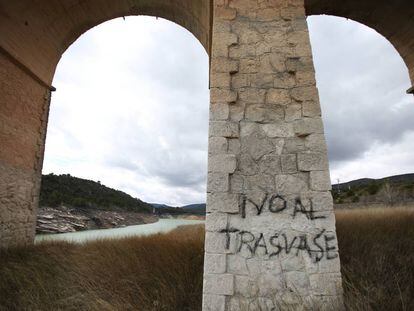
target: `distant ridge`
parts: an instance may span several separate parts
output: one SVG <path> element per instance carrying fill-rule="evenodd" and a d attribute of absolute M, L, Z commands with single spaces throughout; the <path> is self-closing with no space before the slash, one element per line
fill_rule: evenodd
<path fill-rule="evenodd" d="M 206 203 L 202 203 L 190 204 L 176 207 L 165 204 L 155 203 L 146 203 L 121 191 L 110 188 L 103 185 L 98 182 L 74 177 L 68 174 L 58 175 L 50 174 L 42 176 L 42 184 L 40 196 L 40 206 L 44 206 L 55 207 L 59 205 L 66 205 L 92 209 L 132 211 L 151 213 L 155 207 L 155 213 L 162 214 L 188 214 L 205 215 L 206 211 Z M 336 203 L 351 201 L 353 202 L 358 201 L 366 196 L 381 193 L 383 185 L 388 183 L 399 189 L 403 189 L 407 200 L 412 198 L 411 190 L 414 186 L 414 173 L 410 173 L 376 179 L 370 178 L 363 178 L 333 185 L 333 195 Z"/>
<path fill-rule="evenodd" d="M 389 206 L 399 203 L 404 204 L 408 202 L 414 202 L 414 174 L 405 174 L 376 179 L 368 178 L 364 178 L 343 183 L 332 185 L 332 194 L 335 204 L 352 203 L 366 204 L 375 203 L 385 204 Z"/>
<path fill-rule="evenodd" d="M 204 203 L 191 204 L 182 206 L 172 206 L 164 204 L 152 203 L 150 204 L 155 208 L 157 213 L 160 214 L 190 214 L 201 215 L 205 215 L 206 211 L 206 204 Z"/>
<path fill-rule="evenodd" d="M 206 203 L 199 203 L 197 204 L 193 204 L 182 206 L 182 208 L 195 214 L 205 214 L 206 212 Z"/>
<path fill-rule="evenodd" d="M 333 184 L 333 187 L 342 190 L 348 189 L 350 187 L 356 187 L 367 186 L 375 182 L 377 183 L 381 183 L 388 182 L 392 184 L 399 183 L 414 183 L 414 173 L 410 173 L 408 174 L 396 175 L 382 178 L 378 179 L 368 178 L 363 178 L 343 183 L 335 184 Z"/>
<path fill-rule="evenodd" d="M 343 183 L 333 184 L 333 194 L 335 202 L 338 203 L 350 201 L 355 202 L 367 196 L 379 193 L 381 192 L 382 185 L 388 183 L 395 186 L 394 190 L 400 188 L 404 188 L 405 196 L 404 200 L 411 200 L 410 188 L 414 188 L 414 173 L 407 174 L 404 174 L 391 176 L 377 179 L 371 178 L 362 178 Z M 174 213 L 183 213 L 206 214 L 206 203 L 191 204 L 178 207 L 175 207 L 164 204 L 151 203 L 157 209 L 165 209 L 160 213 L 167 213 L 167 210 L 172 211 Z M 401 200 L 401 198 L 396 197 L 395 200 Z M 338 190 L 342 192 L 340 195 Z M 379 199 L 378 194 L 376 199 Z"/>

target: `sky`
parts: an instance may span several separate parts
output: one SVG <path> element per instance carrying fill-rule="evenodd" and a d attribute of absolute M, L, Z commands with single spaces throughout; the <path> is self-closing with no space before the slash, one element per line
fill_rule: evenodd
<path fill-rule="evenodd" d="M 177 205 L 205 202 L 207 166 L 207 143 L 209 92 L 208 87 L 208 56 L 201 44 L 190 32 L 172 22 L 151 17 L 126 17 L 101 24 L 82 35 L 64 54 L 58 65 L 53 83 L 57 90 L 53 94 L 49 120 L 43 173 L 67 174 L 100 182 L 110 187 L 122 190 L 145 201 Z M 414 96 L 404 93 L 410 86 L 407 68 L 398 53 L 386 39 L 371 29 L 355 22 L 341 18 L 325 16 L 308 17 L 308 22 L 330 161 L 331 179 L 333 183 L 366 177 L 377 178 L 398 174 L 414 172 L 414 104 Z"/>

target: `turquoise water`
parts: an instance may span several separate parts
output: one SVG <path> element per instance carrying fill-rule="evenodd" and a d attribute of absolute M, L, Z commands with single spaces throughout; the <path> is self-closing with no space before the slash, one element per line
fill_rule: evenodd
<path fill-rule="evenodd" d="M 133 236 L 140 236 L 168 232 L 182 225 L 188 225 L 205 223 L 203 220 L 166 219 L 160 219 L 158 222 L 150 224 L 137 225 L 120 228 L 105 229 L 81 231 L 68 233 L 54 234 L 46 234 L 36 235 L 35 239 L 35 243 L 43 241 L 68 241 L 78 243 L 100 239 L 115 238 Z"/>

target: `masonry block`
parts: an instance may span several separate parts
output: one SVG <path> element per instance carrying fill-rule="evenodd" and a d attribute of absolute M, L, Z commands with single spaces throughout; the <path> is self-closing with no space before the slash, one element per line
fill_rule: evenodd
<path fill-rule="evenodd" d="M 340 270 L 329 176 L 327 153 L 304 7 L 303 1 L 260 1 L 215 1 L 218 14 L 213 18 L 220 33 L 215 40 L 225 39 L 219 44 L 213 45 L 213 55 L 221 56 L 212 60 L 211 82 L 217 89 L 212 89 L 212 105 L 210 117 L 210 140 L 206 232 L 206 273 L 204 277 L 204 291 L 208 298 L 221 297 L 217 310 L 287 310 L 320 309 L 322 301 L 334 301 L 339 311 L 342 307 L 340 280 Z M 224 272 L 223 259 L 225 255 L 226 267 Z M 227 103 L 229 108 L 218 105 Z M 217 66 L 218 59 L 222 66 Z"/>

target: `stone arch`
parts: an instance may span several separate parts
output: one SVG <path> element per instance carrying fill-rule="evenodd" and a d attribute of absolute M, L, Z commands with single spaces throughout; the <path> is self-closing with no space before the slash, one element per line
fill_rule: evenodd
<path fill-rule="evenodd" d="M 7 53 L 29 70 L 44 84 L 50 85 L 52 80 L 55 68 L 62 54 L 78 37 L 91 28 L 105 21 L 118 17 L 133 15 L 146 15 L 165 18 L 182 26 L 190 31 L 201 43 L 208 52 L 210 48 L 210 6 L 208 0 L 115 0 L 64 1 L 54 0 L 50 1 L 43 0 L 39 1 L 0 1 L 0 26 L 3 34 L 0 40 L 0 48 Z"/>
<path fill-rule="evenodd" d="M 274 304 L 267 293 L 273 293 L 272 299 L 293 300 L 288 286 L 269 278 L 272 271 L 259 274 L 247 271 L 243 257 L 229 239 L 239 232 L 255 231 L 256 247 L 246 247 L 252 255 L 257 246 L 264 246 L 263 237 L 274 242 L 276 225 L 290 226 L 289 234 L 294 233 L 294 226 L 314 222 L 317 229 L 309 239 L 325 238 L 324 260 L 319 255 L 290 269 L 284 278 L 292 288 L 301 288 L 301 296 L 311 304 L 336 302 L 341 311 L 342 290 L 330 189 L 329 171 L 317 90 L 315 85 L 312 58 L 305 19 L 306 15 L 327 14 L 353 19 L 373 28 L 386 37 L 396 48 L 404 59 L 414 81 L 414 26 L 414 7 L 409 0 L 253 0 L 28 0 L 13 1 L 0 0 L 0 247 L 30 244 L 33 238 L 51 86 L 54 69 L 63 51 L 84 31 L 106 20 L 119 16 L 142 14 L 164 17 L 189 29 L 211 53 L 211 90 L 207 211 L 210 218 L 207 223 L 204 287 L 204 310 L 229 310 L 231 306 L 241 309 L 246 301 L 241 290 L 249 288 L 249 284 L 261 284 L 260 291 L 254 297 L 257 303 Z M 289 199 L 289 207 L 283 210 L 284 222 L 279 222 L 279 214 L 262 209 L 270 195 L 282 195 Z M 249 217 L 255 217 L 256 226 L 238 215 L 242 202 L 251 203 Z M 297 249 L 304 253 L 310 250 L 302 244 Z M 307 240 L 307 236 L 299 236 L 297 240 Z M 214 19 L 210 12 L 214 2 Z M 258 262 L 269 259 L 257 257 Z M 209 35 L 213 27 L 214 39 Z M 242 267 L 243 273 L 236 272 Z"/>
<path fill-rule="evenodd" d="M 307 15 L 332 15 L 346 18 L 354 20 L 372 28 L 385 37 L 396 49 L 404 60 L 408 68 L 412 84 L 414 85 L 414 7 L 411 1 L 407 0 L 390 1 L 382 0 L 378 1 L 372 0 L 363 1 L 355 0 L 342 1 L 318 0 L 305 0 L 305 9 Z M 407 92 L 414 93 L 414 89 L 412 88 Z"/>
<path fill-rule="evenodd" d="M 72 0 L 6 1 L 0 0 L 0 27 L 2 34 L 0 38 L 0 195 L 0 247 L 31 244 L 34 239 L 37 208 L 49 107 L 52 81 L 56 67 L 64 51 L 82 34 L 93 27 L 108 20 L 118 17 L 134 15 L 146 15 L 164 18 L 184 27 L 195 36 L 209 53 L 210 49 L 210 0 Z"/>

